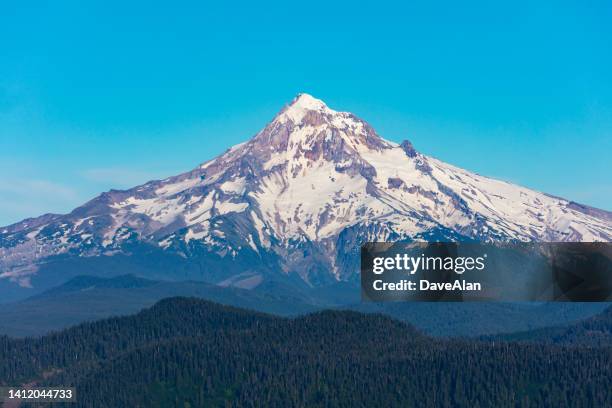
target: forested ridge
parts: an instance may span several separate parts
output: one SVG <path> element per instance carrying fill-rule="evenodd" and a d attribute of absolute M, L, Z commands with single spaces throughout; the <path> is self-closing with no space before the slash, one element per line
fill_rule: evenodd
<path fill-rule="evenodd" d="M 78 406 L 98 407 L 297 406 L 458 406 L 473 407 L 506 406 L 612 406 L 612 348 L 609 344 L 593 347 L 547 344 L 433 339 L 421 334 L 409 325 L 381 315 L 342 311 L 326 311 L 292 319 L 276 317 L 195 299 L 174 298 L 164 300 L 134 316 L 115 318 L 85 324 L 40 338 L 13 339 L 0 336 L 0 385 L 14 385 L 36 380 L 42 385 L 76 386 Z"/>
<path fill-rule="evenodd" d="M 608 347 L 612 346 L 612 306 L 597 315 L 576 323 L 564 326 L 546 328 L 529 331 L 493 336 L 485 336 L 482 338 L 489 341 L 502 340 L 520 342 L 529 342 L 549 344 L 581 346 L 584 347 Z"/>
<path fill-rule="evenodd" d="M 269 281 L 252 290 L 218 286 L 196 281 L 155 281 L 128 274 L 105 278 L 94 276 L 80 275 L 58 286 L 20 302 L 7 304 L 0 308 L 0 333 L 13 337 L 41 336 L 85 322 L 103 319 L 113 316 L 127 316 L 149 307 L 163 299 L 173 297 L 195 297 L 222 304 L 284 316 L 295 316 L 329 308 L 343 308 L 368 313 L 381 313 L 411 324 L 425 333 L 436 336 L 478 337 L 558 326 L 565 326 L 569 323 L 583 320 L 602 312 L 607 304 L 593 303 L 549 303 L 535 304 L 498 302 L 478 303 L 470 302 L 458 303 L 405 302 L 361 303 L 359 298 L 360 288 L 351 283 L 339 283 L 332 287 L 312 289 L 299 288 L 279 281 Z"/>

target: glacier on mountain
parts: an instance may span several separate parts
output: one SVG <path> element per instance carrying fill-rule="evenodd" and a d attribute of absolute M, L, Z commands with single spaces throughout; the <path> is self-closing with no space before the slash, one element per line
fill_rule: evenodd
<path fill-rule="evenodd" d="M 147 245 L 187 258 L 212 254 L 231 263 L 245 257 L 269 263 L 272 273 L 295 274 L 312 287 L 326 281 L 350 280 L 358 274 L 358 252 L 361 242 L 411 240 L 543 241 L 610 241 L 612 237 L 612 217 L 611 213 L 470 172 L 417 152 L 409 141 L 398 144 L 383 139 L 364 121 L 350 113 L 331 110 L 322 101 L 301 93 L 253 138 L 186 173 L 126 190 L 114 190 L 104 193 L 66 215 L 44 215 L 3 228 L 0 234 L 0 277 L 27 286 L 41 263 L 58 255 L 80 257 L 109 256 L 129 253 L 134 244 Z"/>

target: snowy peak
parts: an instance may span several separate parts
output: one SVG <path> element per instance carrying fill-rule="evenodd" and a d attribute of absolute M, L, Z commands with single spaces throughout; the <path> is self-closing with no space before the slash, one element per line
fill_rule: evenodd
<path fill-rule="evenodd" d="M 382 139 L 369 124 L 350 113 L 332 110 L 322 101 L 307 94 L 303 93 L 298 95 L 249 143 L 253 151 L 261 153 L 265 156 L 269 153 L 285 153 L 291 158 L 307 157 L 311 160 L 319 158 L 324 153 L 328 160 L 335 158 L 344 159 L 346 155 L 354 155 L 363 149 L 374 150 L 379 150 L 393 147 L 395 145 Z"/>
<path fill-rule="evenodd" d="M 298 93 L 294 99 L 289 104 L 289 106 L 302 108 L 307 109 L 328 109 L 326 104 L 322 100 L 318 99 L 307 93 Z"/>
<path fill-rule="evenodd" d="M 324 112 L 330 114 L 337 113 L 326 106 L 323 101 L 305 93 L 299 93 L 293 100 L 280 114 L 283 115 L 291 119 L 294 123 L 299 123 L 307 113 L 311 111 L 318 112 Z"/>
<path fill-rule="evenodd" d="M 274 118 L 274 122 L 283 123 L 290 123 L 294 125 L 302 125 L 305 119 L 308 125 L 308 119 L 317 116 L 330 116 L 336 114 L 337 112 L 329 108 L 323 101 L 305 93 L 300 93 L 287 105 L 280 111 L 278 115 Z"/>
<path fill-rule="evenodd" d="M 224 269 L 238 258 L 248 263 L 259 262 L 267 269 L 298 274 L 307 282 L 350 279 L 358 273 L 356 252 L 361 243 L 369 241 L 420 240 L 547 241 L 612 241 L 612 214 L 597 210 L 515 185 L 481 176 L 418 153 L 408 140 L 398 144 L 382 139 L 369 124 L 349 112 L 336 111 L 309 94 L 300 94 L 252 138 L 189 172 L 124 191 L 112 191 L 103 194 L 67 215 L 43 216 L 0 229 L 0 279 L 7 278 L 26 284 L 36 265 L 49 257 L 62 254 L 86 257 L 130 252 L 134 245 L 145 245 L 186 258 L 213 256 Z"/>

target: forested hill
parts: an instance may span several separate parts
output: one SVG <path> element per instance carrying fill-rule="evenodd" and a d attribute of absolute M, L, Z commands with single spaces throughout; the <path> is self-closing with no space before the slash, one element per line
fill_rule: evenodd
<path fill-rule="evenodd" d="M 501 406 L 612 406 L 612 347 L 588 348 L 498 342 L 494 343 L 436 340 L 423 335 L 410 326 L 384 316 L 340 311 L 327 311 L 293 319 L 282 318 L 193 299 L 173 298 L 162 301 L 136 315 L 89 323 L 37 339 L 0 338 L 0 383 L 13 385 L 38 380 L 40 385 L 71 385 L 77 388 L 77 406 L 97 407 L 248 406 L 455 406 L 478 407 Z"/>
<path fill-rule="evenodd" d="M 609 307 L 601 313 L 597 315 L 570 325 L 547 328 L 503 335 L 482 337 L 488 341 L 500 340 L 541 343 L 564 345 L 569 345 L 585 347 L 612 347 L 612 307 Z"/>

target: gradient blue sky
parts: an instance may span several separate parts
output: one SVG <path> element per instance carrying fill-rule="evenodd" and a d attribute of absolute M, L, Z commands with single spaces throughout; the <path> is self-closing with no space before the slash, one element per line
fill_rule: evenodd
<path fill-rule="evenodd" d="M 396 141 L 410 139 L 418 150 L 467 169 L 610 210 L 612 201 L 612 2 L 541 2 L 373 2 L 370 6 L 335 1 L 222 3 L 194 2 L 47 2 L 18 1 L 0 4 L 0 226 L 46 212 L 66 212 L 106 189 L 126 187 L 186 171 L 253 135 L 299 92 L 307 92 L 326 101 L 331 108 L 351 111 L 371 123 L 383 137 Z"/>

